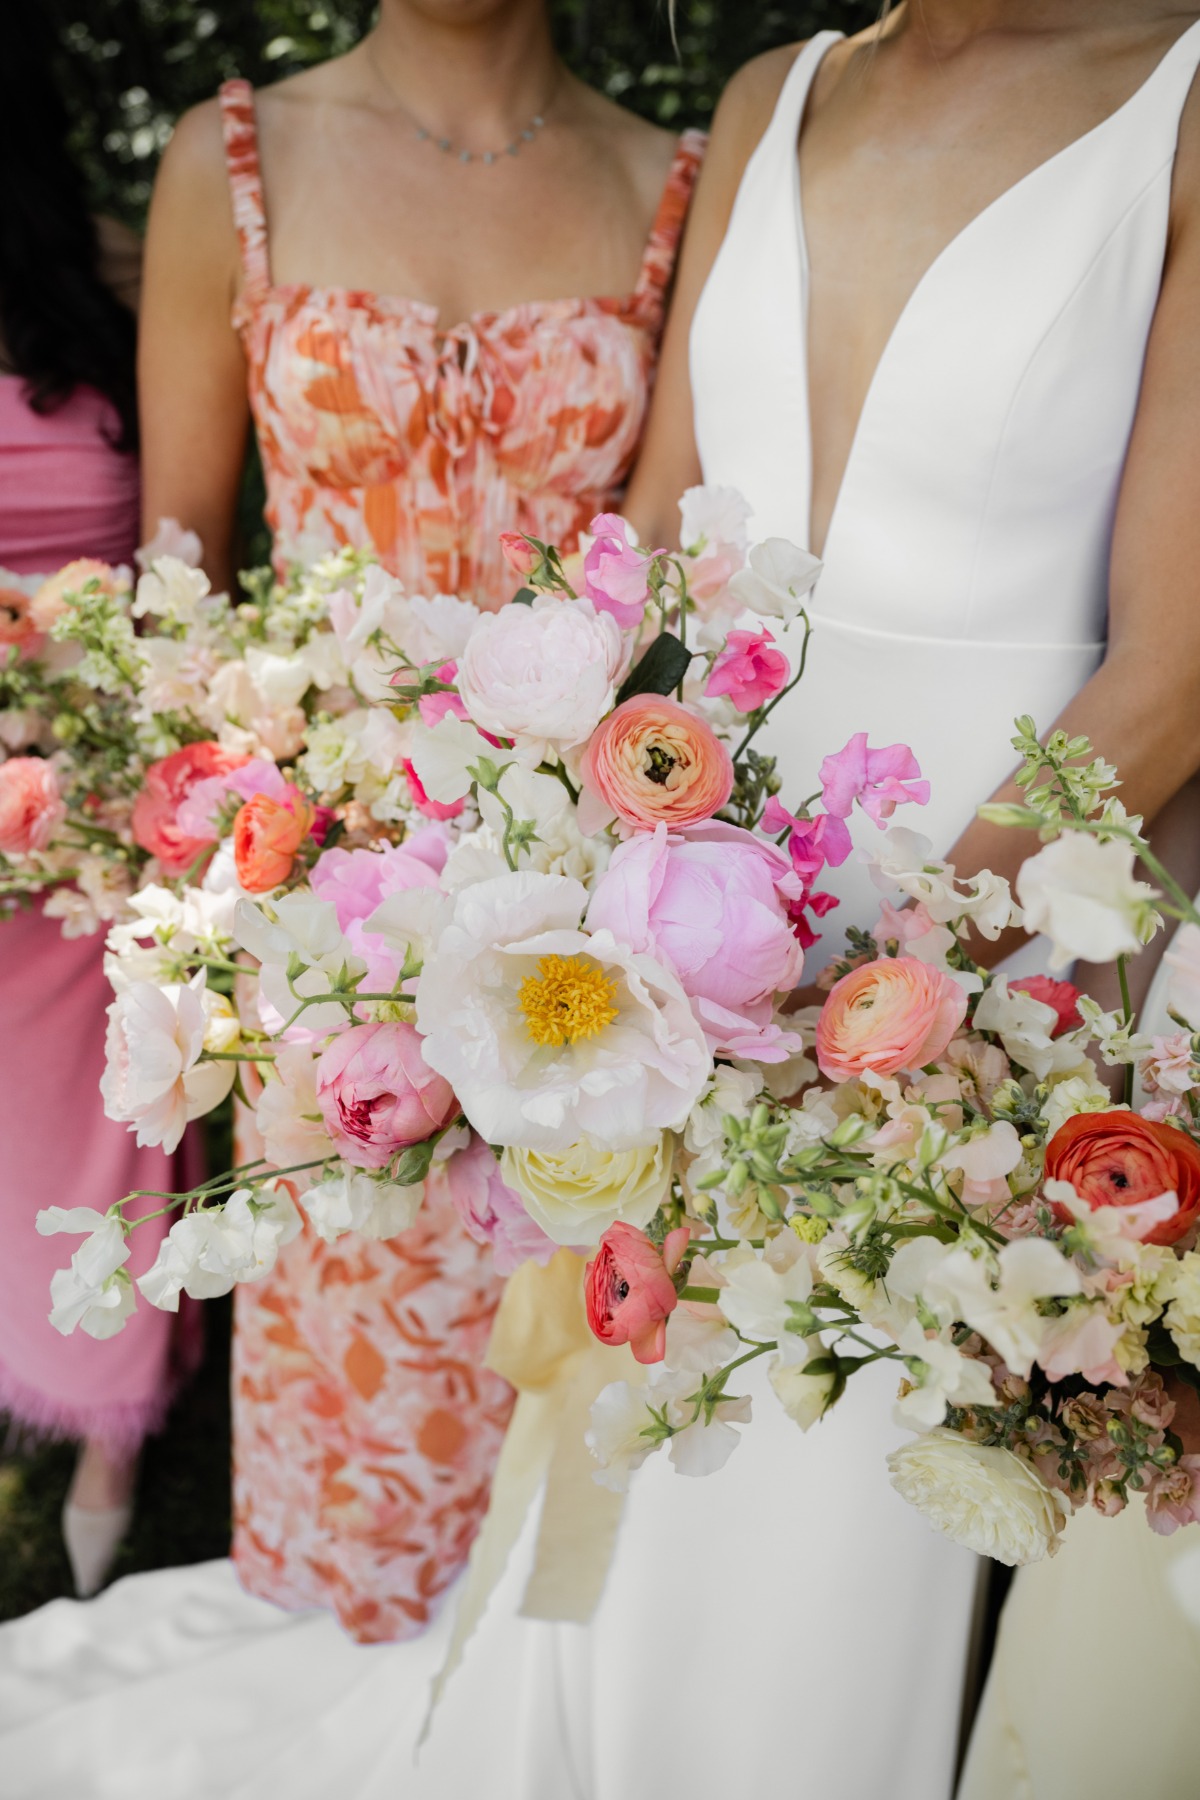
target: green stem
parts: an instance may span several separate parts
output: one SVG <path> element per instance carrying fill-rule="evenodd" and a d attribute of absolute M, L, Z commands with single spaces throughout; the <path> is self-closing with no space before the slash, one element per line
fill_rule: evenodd
<path fill-rule="evenodd" d="M 277 1059 L 274 1052 L 239 1051 L 235 1052 L 219 1052 L 203 1051 L 201 1057 L 202 1061 L 215 1060 L 226 1060 L 237 1063 L 248 1062 L 273 1062 Z"/>
<path fill-rule="evenodd" d="M 1117 968 L 1122 1002 L 1123 1016 L 1126 1031 L 1132 1027 L 1133 1015 L 1127 976 L 1127 956 L 1123 953 L 1117 957 Z M 1132 1106 L 1134 1082 L 1134 1067 L 1132 1063 L 1127 1063 L 1124 1070 L 1123 1081 L 1123 1099 L 1127 1106 Z"/>

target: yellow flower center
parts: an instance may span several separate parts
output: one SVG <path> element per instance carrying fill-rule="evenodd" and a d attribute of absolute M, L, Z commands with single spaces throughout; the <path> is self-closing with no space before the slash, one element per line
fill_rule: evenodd
<path fill-rule="evenodd" d="M 618 1017 L 618 1008 L 612 1004 L 618 983 L 599 967 L 584 958 L 549 955 L 539 960 L 539 974 L 523 980 L 518 1000 L 526 1019 L 529 1036 L 538 1046 L 562 1046 L 595 1036 Z"/>

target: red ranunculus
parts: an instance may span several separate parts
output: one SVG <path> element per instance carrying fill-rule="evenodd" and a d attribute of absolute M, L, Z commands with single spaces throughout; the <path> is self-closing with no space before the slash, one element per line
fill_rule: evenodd
<path fill-rule="evenodd" d="M 1134 1207 L 1171 1191 L 1178 1197 L 1179 1211 L 1146 1235 L 1145 1243 L 1169 1246 L 1187 1235 L 1200 1215 L 1200 1149 L 1184 1131 L 1170 1124 L 1148 1121 L 1131 1111 L 1117 1110 L 1110 1112 L 1087 1112 L 1070 1117 L 1056 1132 L 1045 1149 L 1045 1176 L 1070 1182 L 1076 1192 L 1093 1210 L 1105 1206 Z M 1064 1208 L 1054 1209 L 1065 1224 L 1074 1222 Z"/>
<path fill-rule="evenodd" d="M 667 1235 L 661 1253 L 644 1232 L 620 1220 L 603 1233 L 596 1258 L 588 1264 L 585 1277 L 585 1298 L 589 1328 L 601 1342 L 613 1346 L 628 1342 L 636 1360 L 646 1365 L 661 1361 L 665 1353 L 666 1320 L 678 1302 L 673 1276 L 689 1240 L 690 1230 L 685 1225 Z"/>

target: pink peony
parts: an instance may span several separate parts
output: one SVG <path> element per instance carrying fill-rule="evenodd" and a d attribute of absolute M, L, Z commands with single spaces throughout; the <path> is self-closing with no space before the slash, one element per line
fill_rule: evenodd
<path fill-rule="evenodd" d="M 906 802 L 925 804 L 929 798 L 929 783 L 920 779 L 920 769 L 909 746 L 898 744 L 874 750 L 868 748 L 867 733 L 856 733 L 841 752 L 823 759 L 819 773 L 824 804 L 829 812 L 843 819 L 849 816 L 856 800 L 877 824 L 891 817 L 897 805 Z"/>
<path fill-rule="evenodd" d="M 882 1078 L 923 1067 L 942 1055 L 965 1017 L 968 1000 L 962 988 L 946 973 L 908 957 L 881 958 L 867 963 L 838 980 L 824 1004 L 816 1031 L 816 1055 L 821 1072 L 834 1081 L 852 1080 L 869 1071 Z"/>
<path fill-rule="evenodd" d="M 734 773 L 729 753 L 707 724 L 670 697 L 642 693 L 625 701 L 603 720 L 589 742 L 581 763 L 582 780 L 589 791 L 627 824 L 650 831 L 660 822 L 677 829 L 700 823 L 724 807 L 733 788 Z"/>
<path fill-rule="evenodd" d="M 413 1025 L 400 1021 L 355 1025 L 340 1033 L 321 1054 L 316 1069 L 316 1099 L 329 1134 L 345 1161 L 358 1168 L 383 1169 L 399 1151 L 423 1141 L 448 1124 L 460 1109 L 450 1084 L 425 1064 L 419 1034 Z"/>
<path fill-rule="evenodd" d="M 602 1343 L 615 1346 L 628 1342 L 637 1361 L 645 1365 L 662 1361 L 666 1346 L 666 1320 L 679 1302 L 673 1277 L 689 1241 L 690 1231 L 686 1225 L 667 1234 L 661 1253 L 642 1230 L 620 1221 L 608 1228 L 601 1238 L 596 1258 L 587 1265 L 585 1276 L 585 1300 L 589 1328 Z"/>
<path fill-rule="evenodd" d="M 1050 1036 L 1057 1038 L 1079 1027 L 1083 1021 L 1077 1005 L 1081 991 L 1071 983 L 1041 973 L 1011 980 L 1008 990 L 1024 992 L 1033 999 L 1052 1008 L 1057 1015 L 1057 1023 Z"/>
<path fill-rule="evenodd" d="M 46 849 L 66 814 L 56 771 L 48 761 L 37 757 L 14 757 L 0 763 L 0 854 L 21 856 Z"/>
<path fill-rule="evenodd" d="M 653 833 L 640 833 L 618 848 L 593 894 L 586 919 L 589 930 L 609 929 L 618 941 L 673 968 L 689 997 L 713 1053 L 780 1061 L 802 1046 L 794 1034 L 781 1033 L 773 1021 L 774 996 L 795 987 L 803 967 L 803 950 L 794 933 L 789 907 L 803 899 L 803 885 L 780 850 L 734 825 L 712 822 L 673 836 L 660 824 Z"/>
<path fill-rule="evenodd" d="M 180 827 L 179 810 L 198 783 L 230 772 L 251 761 L 247 756 L 230 752 L 213 741 L 189 744 L 148 767 L 143 786 L 132 811 L 132 834 L 138 845 L 157 858 L 168 876 L 184 876 L 202 853 L 215 842 L 215 833 L 195 838 Z"/>
<path fill-rule="evenodd" d="M 734 630 L 729 633 L 724 648 L 716 658 L 704 691 L 707 697 L 727 696 L 741 713 L 753 712 L 777 696 L 786 686 L 790 677 L 790 666 L 785 655 L 777 648 L 772 632 L 764 625 L 757 633 L 746 630 Z"/>
<path fill-rule="evenodd" d="M 496 1273 L 507 1277 L 529 1259 L 544 1266 L 560 1247 L 532 1220 L 520 1196 L 503 1181 L 498 1163 L 487 1143 L 473 1134 L 470 1144 L 440 1164 L 435 1164 L 429 1179 L 444 1181 L 451 1201 L 467 1232 L 477 1242 L 491 1246 Z"/>
<path fill-rule="evenodd" d="M 615 514 L 599 514 L 591 521 L 589 532 L 593 539 L 584 558 L 585 595 L 599 612 L 610 614 L 622 628 L 632 629 L 640 625 L 650 595 L 648 572 L 654 556 L 631 545 L 625 521 Z"/>

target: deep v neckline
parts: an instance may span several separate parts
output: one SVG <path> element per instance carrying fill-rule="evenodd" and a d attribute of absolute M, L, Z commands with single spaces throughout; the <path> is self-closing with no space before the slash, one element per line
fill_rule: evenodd
<path fill-rule="evenodd" d="M 1191 36 L 1200 32 L 1200 20 L 1185 28 L 1142 81 L 1119 107 L 1006 187 L 950 237 L 916 281 L 886 337 L 864 393 L 819 554 L 825 561 L 844 508 L 844 502 L 868 415 L 899 336 L 943 266 L 965 242 L 983 230 L 1000 208 L 1024 192 L 1031 184 L 1053 171 L 1062 161 L 1112 129 L 1136 105 Z M 810 312 L 811 268 L 805 224 L 800 149 L 813 89 L 827 54 L 846 34 L 830 32 L 814 40 L 809 48 L 815 51 L 804 83 L 791 158 L 795 234 L 799 263 L 801 306 L 801 361 L 807 441 L 807 491 L 803 508 L 809 546 L 812 550 L 812 518 L 814 457 L 811 403 Z"/>

